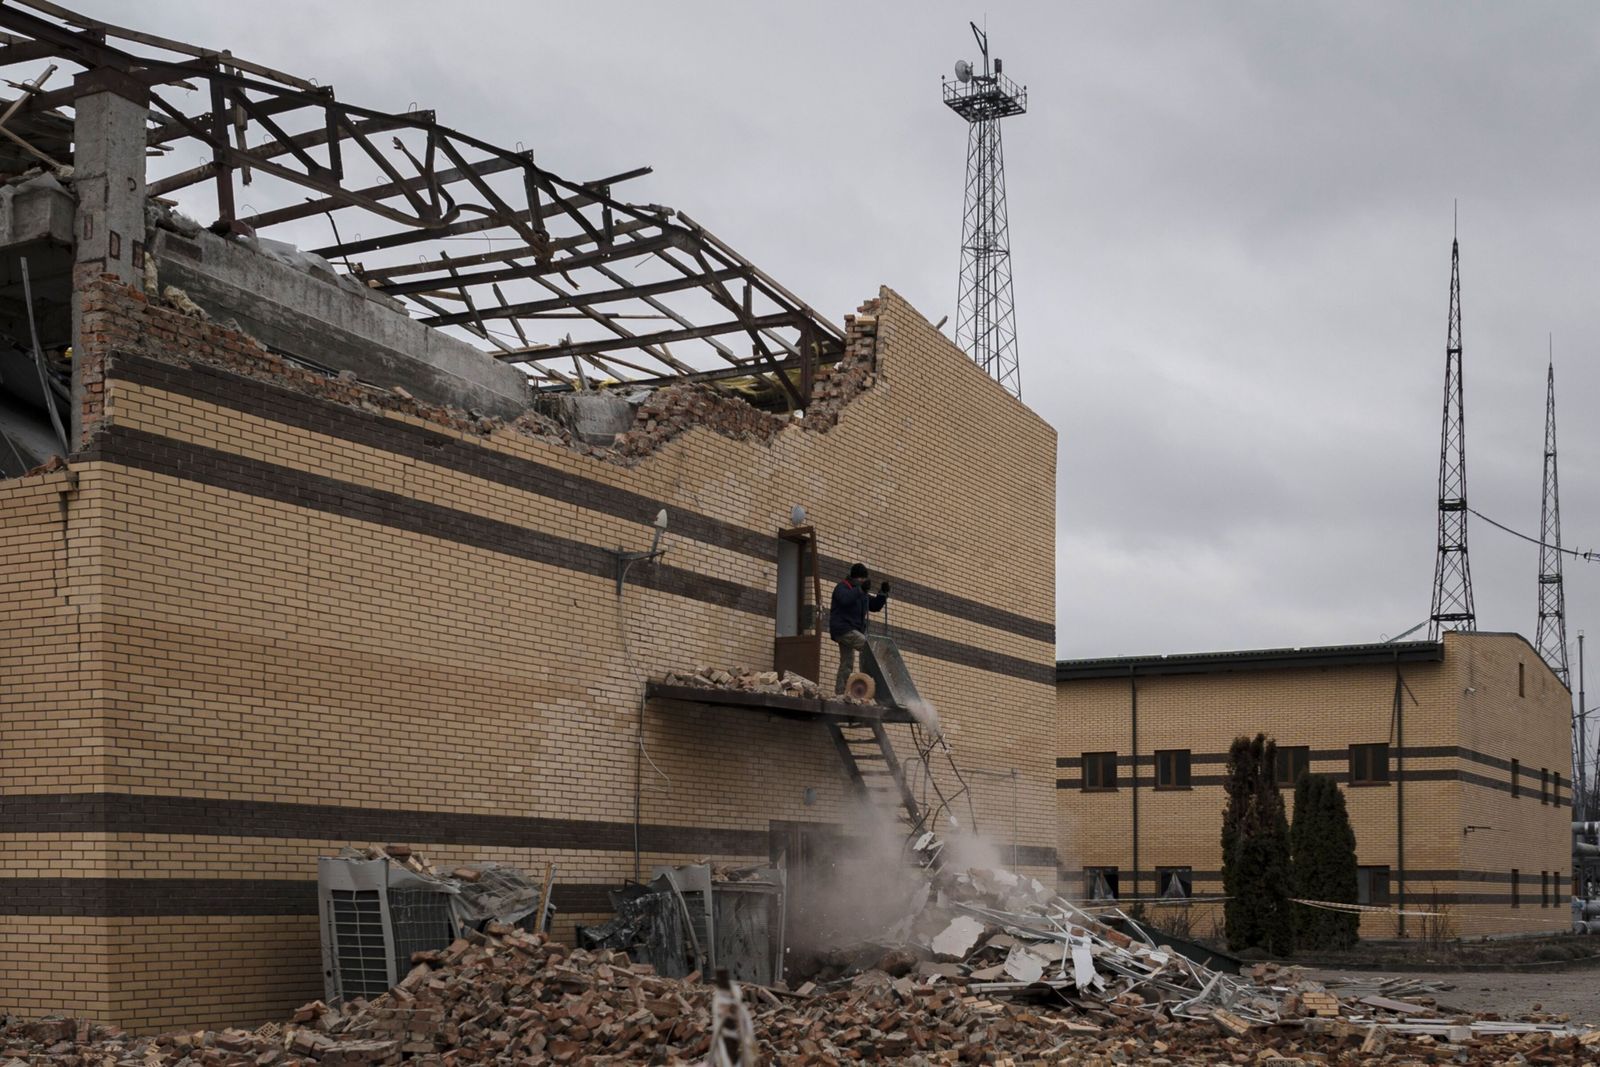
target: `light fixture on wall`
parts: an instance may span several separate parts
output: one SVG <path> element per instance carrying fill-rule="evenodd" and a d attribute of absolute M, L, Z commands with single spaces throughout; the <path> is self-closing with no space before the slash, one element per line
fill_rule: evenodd
<path fill-rule="evenodd" d="M 792 526 L 799 527 L 805 525 L 808 515 L 804 506 L 797 504 L 792 508 L 790 517 Z"/>
<path fill-rule="evenodd" d="M 628 570 L 636 563 L 658 559 L 667 551 L 660 546 L 668 524 L 668 511 L 664 508 L 658 512 L 653 524 L 654 534 L 650 550 L 645 552 L 625 551 L 619 547 L 614 550 L 607 550 L 615 561 L 616 595 L 621 598 Z"/>

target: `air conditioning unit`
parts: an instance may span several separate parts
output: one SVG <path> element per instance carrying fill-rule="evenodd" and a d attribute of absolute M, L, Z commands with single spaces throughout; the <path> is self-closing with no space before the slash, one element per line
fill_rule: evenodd
<path fill-rule="evenodd" d="M 321 921 L 325 1000 L 330 1003 L 378 996 L 394 986 L 403 975 L 398 970 L 400 964 L 388 888 L 389 861 L 324 858 L 318 860 L 319 916 Z"/>
<path fill-rule="evenodd" d="M 329 1004 L 377 996 L 391 988 L 410 971 L 414 952 L 445 949 L 458 937 L 492 919 L 522 925 L 528 929 L 547 928 L 551 905 L 538 906 L 539 891 L 517 869 L 490 864 L 475 865 L 477 880 L 468 882 L 419 874 L 387 859 L 346 856 L 318 858 L 318 889 L 325 999 Z"/>
<path fill-rule="evenodd" d="M 679 978 L 695 970 L 708 977 L 723 969 L 739 981 L 771 986 L 783 977 L 786 870 L 778 866 L 714 872 L 708 864 L 656 868 L 649 884 L 631 884 L 611 897 L 618 916 L 600 927 L 579 927 L 578 940 L 581 947 L 623 950 L 637 961 L 651 964 L 659 975 Z"/>

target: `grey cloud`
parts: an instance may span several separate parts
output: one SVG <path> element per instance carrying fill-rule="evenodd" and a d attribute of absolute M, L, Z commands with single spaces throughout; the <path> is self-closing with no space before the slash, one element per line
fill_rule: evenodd
<path fill-rule="evenodd" d="M 1523 531 L 1537 528 L 1545 334 L 1555 334 L 1567 542 L 1600 546 L 1600 432 L 1587 410 L 1599 392 L 1594 248 L 1600 228 L 1599 10 L 1571 3 L 1009 4 L 989 10 L 989 31 L 1010 73 L 1029 84 L 1031 113 L 1007 124 L 1006 147 L 1025 399 L 1060 430 L 1058 630 L 1064 656 L 1369 640 L 1425 617 L 1433 563 L 1434 506 L 1452 199 L 1460 197 L 1471 503 Z M 629 194 L 681 206 L 825 311 L 841 315 L 885 281 L 936 319 L 953 305 L 966 131 L 939 103 L 938 76 L 971 49 L 967 7 L 945 2 L 862 5 L 402 3 L 231 5 L 153 0 L 139 7 L 139 24 L 333 81 L 343 97 L 389 108 L 417 100 L 457 127 L 534 147 L 549 166 L 582 179 L 649 162 L 658 170 Z M 1532 632 L 1535 550 L 1475 523 L 1471 547 L 1483 627 Z M 1568 562 L 1572 631 L 1600 616 L 1599 566 Z M 124 5 L 101 1 L 84 6 L 110 20 L 133 19 Z"/>

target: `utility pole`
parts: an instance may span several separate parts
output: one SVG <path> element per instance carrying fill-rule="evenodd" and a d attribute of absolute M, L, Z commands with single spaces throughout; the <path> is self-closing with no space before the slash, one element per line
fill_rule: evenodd
<path fill-rule="evenodd" d="M 1430 618 L 1430 640 L 1439 640 L 1445 630 L 1475 631 L 1475 616 L 1467 546 L 1467 512 L 1458 239 L 1453 235 L 1442 431 L 1438 483 L 1438 526 L 1436 567 Z"/>
<path fill-rule="evenodd" d="M 1001 59 L 990 60 L 986 31 L 970 23 L 982 57 L 981 70 L 964 59 L 955 64 L 956 82 L 941 80 L 944 103 L 969 123 L 962 247 L 955 340 L 981 368 L 1016 396 L 1021 392 L 1012 286 L 1001 130 L 1001 119 L 1027 112 L 1027 90 L 1003 76 Z"/>
<path fill-rule="evenodd" d="M 1535 646 L 1551 669 L 1570 691 L 1571 682 L 1567 654 L 1556 441 L 1555 403 L 1552 340 L 1550 361 L 1547 371 L 1547 395 L 1540 542 L 1540 572 L 1538 582 L 1538 619 Z"/>
<path fill-rule="evenodd" d="M 1588 753 L 1586 733 L 1586 722 L 1588 711 L 1584 686 L 1584 635 L 1581 630 L 1578 635 L 1578 655 L 1579 671 L 1578 718 L 1579 748 L 1577 757 L 1579 788 L 1579 806 L 1575 808 L 1574 821 L 1590 821 L 1590 805 L 1587 774 Z"/>

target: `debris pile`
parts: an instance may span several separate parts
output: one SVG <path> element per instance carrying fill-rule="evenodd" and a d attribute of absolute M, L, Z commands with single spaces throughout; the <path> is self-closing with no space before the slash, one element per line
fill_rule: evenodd
<path fill-rule="evenodd" d="M 806 413 L 806 425 L 813 431 L 824 432 L 837 423 L 841 411 L 853 398 L 876 384 L 879 299 L 871 299 L 862 304 L 855 315 L 847 315 L 845 319 L 846 342 L 842 356 L 836 363 L 819 369 L 813 391 L 811 406 Z"/>
<path fill-rule="evenodd" d="M 739 691 L 772 695 L 849 703 L 870 704 L 874 701 L 830 692 L 809 679 L 792 672 L 763 671 L 741 668 L 726 670 L 710 667 L 700 667 L 692 672 L 670 672 L 659 679 L 661 684 L 682 687 Z"/>
<path fill-rule="evenodd" d="M 789 421 L 759 409 L 737 398 L 729 398 L 704 385 L 684 384 L 657 389 L 639 406 L 634 427 L 616 438 L 615 448 L 624 457 L 634 459 L 654 452 L 666 442 L 693 427 L 703 427 L 736 440 L 770 441 Z"/>
<path fill-rule="evenodd" d="M 589 1064 L 694 1063 L 708 1055 L 713 1035 L 713 987 L 698 977 L 667 979 L 617 953 L 568 949 L 540 935 L 496 924 L 441 951 L 418 952 L 416 965 L 397 988 L 375 999 L 334 1008 L 319 1001 L 306 1005 L 285 1025 L 136 1037 L 82 1020 L 48 1019 L 0 1028 L 0 1065 L 114 1065 L 118 1067 L 298 1067 L 401 1063 Z M 1158 981 L 1134 992 L 1113 965 L 1126 958 L 1150 960 L 1152 950 L 1130 943 L 1094 957 L 1111 976 L 1100 994 L 1052 998 L 1048 988 L 1031 988 L 1026 999 L 936 973 L 893 975 L 903 960 L 826 987 L 808 983 L 797 989 L 747 987 L 743 990 L 761 1063 L 809 1065 L 854 1063 L 1111 1065 L 1205 1062 L 1291 1065 L 1335 1062 L 1584 1063 L 1600 1052 L 1600 1032 L 1578 1033 L 1557 1026 L 1444 1019 L 1425 1031 L 1403 1021 L 1312 1016 L 1255 1028 L 1234 1013 L 1218 1009 L 1203 1023 L 1185 1016 Z M 1273 999 L 1273 989 L 1239 982 L 1244 1002 Z"/>
<path fill-rule="evenodd" d="M 540 411 L 530 410 L 510 420 L 419 400 L 401 386 L 385 387 L 361 381 L 350 371 L 328 374 L 269 351 L 232 322 L 214 322 L 182 290 L 172 286 L 150 294 L 122 284 L 113 274 L 103 274 L 85 288 L 86 335 L 94 339 L 78 357 L 98 365 L 113 352 L 135 352 L 181 365 L 201 365 L 245 376 L 369 412 L 406 416 L 478 437 L 510 432 L 610 462 L 633 464 L 685 430 L 699 425 L 733 439 L 767 442 L 791 424 L 812 431 L 827 431 L 850 399 L 876 383 L 876 299 L 862 305 L 863 315 L 846 318 L 846 348 L 839 362 L 819 367 L 813 391 L 813 406 L 797 420 L 763 411 L 740 398 L 701 384 L 676 384 L 655 390 L 639 405 L 634 426 L 609 445 L 587 443 L 569 428 Z"/>

